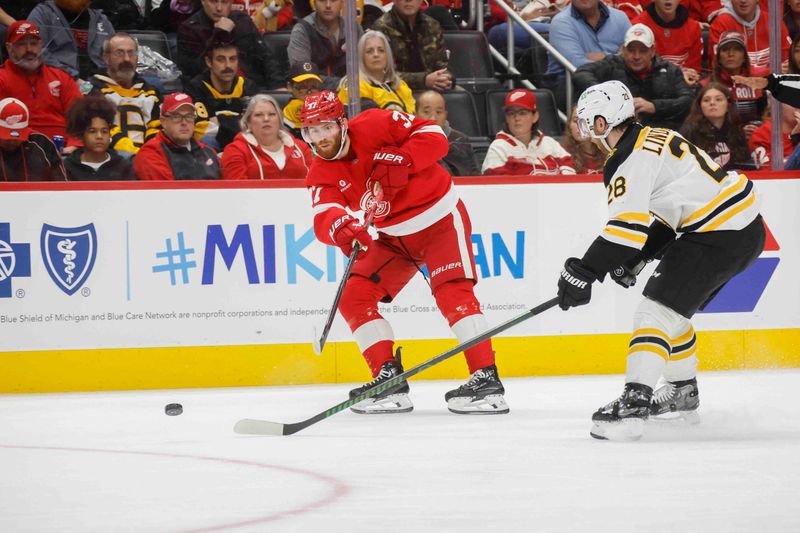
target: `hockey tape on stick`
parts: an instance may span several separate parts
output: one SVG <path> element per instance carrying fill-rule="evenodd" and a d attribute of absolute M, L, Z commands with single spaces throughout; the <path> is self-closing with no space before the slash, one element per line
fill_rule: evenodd
<path fill-rule="evenodd" d="M 555 297 L 524 313 L 482 333 L 429 360 L 418 365 L 367 390 L 361 394 L 336 405 L 312 417 L 300 422 L 287 424 L 255 419 L 242 419 L 235 424 L 234 431 L 239 434 L 262 435 L 291 435 L 340 412 L 368 398 L 375 396 L 409 378 L 447 359 L 489 339 L 557 305 L 559 297 Z"/>

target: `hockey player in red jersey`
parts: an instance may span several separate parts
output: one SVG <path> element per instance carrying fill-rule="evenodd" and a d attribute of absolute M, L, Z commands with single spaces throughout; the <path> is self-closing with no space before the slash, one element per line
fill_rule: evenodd
<path fill-rule="evenodd" d="M 438 306 L 460 343 L 487 330 L 488 326 L 473 291 L 477 279 L 471 243 L 471 224 L 467 210 L 455 191 L 451 176 L 436 162 L 448 152 L 447 138 L 437 124 L 400 111 L 370 109 L 348 121 L 341 103 L 333 92 L 325 91 L 307 97 L 301 112 L 302 133 L 305 140 L 315 148 L 316 155 L 305 181 L 312 195 L 315 234 L 322 243 L 338 246 L 348 256 L 357 242 L 364 251 L 358 254 L 339 306 L 375 379 L 349 393 L 354 397 L 370 387 L 403 372 L 401 361 L 393 353 L 394 336 L 390 325 L 379 313 L 378 302 L 390 302 L 425 264 L 430 275 L 429 283 Z M 450 412 L 500 414 L 510 411 L 504 400 L 504 389 L 498 377 L 491 340 L 464 351 L 471 375 L 468 383 L 444 395 Z M 405 380 L 398 386 L 353 406 L 352 410 L 361 414 L 407 412 L 413 410 Z M 374 208 L 374 225 L 379 233 L 375 241 L 365 227 L 350 213 Z M 382 187 L 383 199 L 376 204 L 373 192 Z"/>

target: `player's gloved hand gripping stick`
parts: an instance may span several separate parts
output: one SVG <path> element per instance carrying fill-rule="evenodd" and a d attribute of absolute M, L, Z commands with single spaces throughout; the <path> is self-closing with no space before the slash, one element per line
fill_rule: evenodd
<path fill-rule="evenodd" d="M 559 297 L 555 297 L 522 314 L 488 330 L 430 359 L 367 390 L 361 394 L 338 404 L 308 419 L 295 423 L 286 424 L 256 419 L 243 419 L 238 421 L 234 427 L 234 431 L 240 434 L 263 435 L 291 435 L 346 409 L 366 399 L 377 395 L 384 391 L 393 387 L 419 373 L 449 358 L 483 342 L 509 329 L 514 326 L 555 306 L 559 301 Z"/>
<path fill-rule="evenodd" d="M 319 356 L 322 351 L 336 314 L 343 291 L 359 252 L 366 249 L 372 238 L 366 230 L 371 224 L 378 206 L 383 199 L 383 190 L 377 182 L 373 189 L 374 203 L 366 213 L 363 225 L 349 215 L 340 219 L 339 224 L 331 228 L 331 237 L 349 257 L 348 263 L 343 274 L 321 335 L 317 338 L 316 326 L 314 330 L 313 351 Z"/>

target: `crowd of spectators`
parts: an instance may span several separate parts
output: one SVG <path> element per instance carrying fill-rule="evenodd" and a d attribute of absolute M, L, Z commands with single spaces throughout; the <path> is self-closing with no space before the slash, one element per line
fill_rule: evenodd
<path fill-rule="evenodd" d="M 296 2 L 277 10 L 267 3 L 227 0 L 7 0 L 0 9 L 0 37 L 4 61 L 0 69 L 0 175 L 4 181 L 69 180 L 254 179 L 303 178 L 315 154 L 299 137 L 299 114 L 305 98 L 324 89 L 334 90 L 345 105 L 349 99 L 346 75 L 343 0 Z M 783 72 L 800 74 L 800 0 L 783 1 L 780 46 L 769 48 L 766 0 L 486 0 L 488 42 L 507 54 L 525 55 L 535 45 L 526 31 L 508 18 L 499 3 L 506 3 L 578 70 L 571 75 L 552 54 L 541 66 L 543 87 L 551 89 L 560 108 L 567 110 L 566 76 L 571 76 L 576 95 L 589 86 L 612 78 L 630 87 L 639 119 L 645 126 L 675 128 L 726 169 L 769 166 L 771 131 L 766 88 L 735 80 L 767 76 L 771 52 L 779 54 Z M 357 33 L 360 109 L 379 108 L 414 114 L 436 122 L 449 138 L 450 152 L 439 162 L 454 175 L 550 175 L 600 172 L 604 155 L 578 131 L 573 112 L 559 136 L 544 134 L 536 94 L 521 88 L 507 91 L 502 111 L 505 120 L 484 155 L 474 150 L 476 139 L 450 126 L 446 93 L 465 90 L 452 71 L 450 54 L 470 54 L 470 50 L 449 50 L 444 33 L 465 27 L 461 3 L 441 0 L 396 0 L 378 8 L 376 2 L 367 3 Z M 156 77 L 144 67 L 154 51 L 144 51 L 136 36 L 139 31 L 164 31 L 174 65 L 174 80 Z M 800 111 L 785 105 L 780 120 L 786 157 L 800 141 Z M 282 51 L 269 46 L 262 35 L 269 31 L 283 31 L 288 38 Z M 508 24 L 512 24 L 514 51 L 506 51 Z"/>

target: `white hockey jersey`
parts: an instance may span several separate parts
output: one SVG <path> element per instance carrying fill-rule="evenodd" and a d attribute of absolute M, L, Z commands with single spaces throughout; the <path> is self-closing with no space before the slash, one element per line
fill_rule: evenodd
<path fill-rule="evenodd" d="M 644 127 L 636 123 L 629 127 L 607 160 L 604 171 L 604 180 L 607 190 L 609 218 L 598 240 L 640 251 L 647 240 L 648 228 L 652 216 L 679 233 L 702 233 L 716 231 L 743 229 L 758 216 L 760 201 L 753 184 L 744 174 L 724 171 L 709 155 L 686 140 L 679 133 L 668 129 Z M 620 258 L 607 255 L 623 255 L 627 253 L 615 246 L 597 246 L 597 241 L 587 253 L 598 270 L 607 271 L 608 265 L 621 264 Z M 604 260 L 599 261 L 598 248 L 605 248 Z"/>
<path fill-rule="evenodd" d="M 482 174 L 529 175 L 540 175 L 575 174 L 574 165 L 570 154 L 553 138 L 539 132 L 527 145 L 510 134 L 500 131 L 490 146 L 482 166 Z"/>
<path fill-rule="evenodd" d="M 709 155 L 672 130 L 635 125 L 630 127 L 606 162 L 604 175 L 608 198 L 609 219 L 601 235 L 605 240 L 640 250 L 647 239 L 647 229 L 651 214 L 679 233 L 739 230 L 751 223 L 759 214 L 759 200 L 752 182 L 744 174 L 724 171 Z"/>

